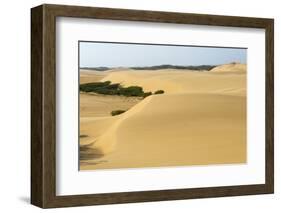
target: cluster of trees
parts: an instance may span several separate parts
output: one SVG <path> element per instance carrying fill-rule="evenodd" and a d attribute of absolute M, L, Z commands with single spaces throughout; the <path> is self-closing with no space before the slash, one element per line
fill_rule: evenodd
<path fill-rule="evenodd" d="M 180 69 L 195 70 L 199 71 L 202 70 L 206 70 L 208 71 L 217 66 L 210 65 L 206 65 L 190 66 L 173 65 L 167 64 L 163 64 L 165 65 L 148 66 L 138 67 L 126 67 L 128 68 L 136 70 L 151 70 L 168 69 Z M 86 69 L 100 71 L 106 71 L 112 69 L 114 69 L 114 67 L 82 67 L 79 69 Z"/>
<path fill-rule="evenodd" d="M 151 92 L 144 92 L 142 87 L 138 86 L 136 86 L 122 87 L 119 83 L 115 83 L 111 84 L 111 81 L 106 81 L 104 82 L 96 82 L 81 84 L 79 88 L 81 90 L 79 91 L 88 92 L 92 92 L 100 94 L 109 95 L 117 95 L 129 97 L 140 97 L 144 98 L 154 94 L 154 95 L 163 94 L 164 94 L 164 90 L 158 90 L 153 93 Z M 111 112 L 112 117 L 123 113 L 127 111 L 125 110 L 115 110 Z M 87 137 L 83 135 L 82 135 L 79 137 Z"/>
<path fill-rule="evenodd" d="M 179 69 L 196 70 L 198 71 L 203 70 L 208 70 L 208 71 L 215 67 L 216 66 L 208 65 L 191 66 L 190 66 L 170 65 L 159 65 L 155 66 L 141 67 L 131 67 L 131 69 L 140 70 L 151 70 L 168 69 Z"/>
<path fill-rule="evenodd" d="M 80 67 L 80 69 L 94 70 L 99 71 L 106 71 L 110 69 L 111 69 L 113 68 L 102 66 L 100 67 Z"/>
<path fill-rule="evenodd" d="M 134 96 L 137 97 L 146 97 L 152 95 L 152 92 L 144 92 L 142 87 L 138 86 L 135 86 L 123 87 L 118 83 L 113 83 L 112 85 L 110 81 L 106 81 L 104 82 L 96 82 L 81 84 L 80 87 L 80 91 L 87 92 L 94 92 L 99 94 L 110 95 L 120 95 L 128 97 Z M 153 94 L 162 94 L 165 92 L 162 90 L 158 90 Z"/>
<path fill-rule="evenodd" d="M 111 82 L 110 81 L 107 81 L 103 82 L 95 82 L 83 84 L 80 85 L 80 91 L 87 92 L 94 92 L 99 94 L 110 95 L 115 95 L 132 96 L 142 96 L 144 93 L 142 88 L 138 86 L 123 87 L 118 83 L 111 84 Z"/>

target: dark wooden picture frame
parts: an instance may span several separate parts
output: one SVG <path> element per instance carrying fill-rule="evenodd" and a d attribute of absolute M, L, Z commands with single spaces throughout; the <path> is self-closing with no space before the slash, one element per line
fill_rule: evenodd
<path fill-rule="evenodd" d="M 274 192 L 274 75 L 274 23 L 273 19 L 256 18 L 225 16 L 191 14 L 134 10 L 101 8 L 55 5 L 42 5 L 31 9 L 31 115 L 31 204 L 44 208 L 75 206 L 107 204 L 140 202 L 200 198 L 243 195 L 266 194 Z M 266 63 L 266 136 L 265 141 L 266 145 L 265 154 L 266 158 L 265 171 L 265 184 L 228 186 L 186 189 L 178 189 L 151 191 L 142 191 L 115 193 L 111 193 L 61 196 L 56 196 L 56 78 L 56 17 L 68 17 L 136 21 L 167 23 L 188 24 L 256 28 L 265 29 L 266 39 L 266 55 L 265 59 Z"/>

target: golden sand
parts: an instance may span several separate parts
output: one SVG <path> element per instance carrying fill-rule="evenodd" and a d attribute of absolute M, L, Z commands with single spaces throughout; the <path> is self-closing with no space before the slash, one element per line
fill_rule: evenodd
<path fill-rule="evenodd" d="M 80 169 L 138 168 L 143 167 L 174 166 L 220 164 L 246 163 L 246 66 L 241 64 L 230 64 L 217 67 L 208 72 L 175 70 L 140 71 L 124 70 L 100 72 L 91 71 L 87 72 L 81 71 L 81 76 L 91 75 L 90 79 L 97 79 L 102 82 L 108 80 L 127 86 L 137 85 L 143 87 L 145 91 L 155 91 L 162 88 L 166 94 L 148 96 L 144 99 L 88 94 L 80 94 L 80 136 L 81 158 Z M 117 109 L 129 110 L 118 116 L 111 116 L 110 112 Z M 83 78 L 83 82 L 87 82 L 87 77 Z"/>

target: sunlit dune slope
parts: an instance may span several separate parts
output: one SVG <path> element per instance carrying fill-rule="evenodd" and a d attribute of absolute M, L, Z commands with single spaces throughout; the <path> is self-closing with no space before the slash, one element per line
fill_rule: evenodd
<path fill-rule="evenodd" d="M 241 73 L 245 73 L 247 68 L 246 64 L 234 63 L 230 63 L 232 64 L 227 64 L 218 66 L 210 70 L 210 72 L 224 72 Z"/>
<path fill-rule="evenodd" d="M 88 103 L 84 106 L 80 123 L 80 134 L 88 136 L 80 139 L 80 145 L 86 145 L 99 154 L 99 158 L 83 161 L 80 168 L 85 169 L 131 168 L 144 167 L 199 165 L 239 163 L 246 163 L 246 65 L 238 64 L 220 65 L 210 71 L 159 70 L 155 71 L 141 71 L 123 70 L 102 72 L 106 75 L 100 81 L 110 81 L 114 83 L 120 83 L 124 86 L 138 85 L 143 87 L 145 91 L 155 91 L 161 89 L 166 93 L 159 95 L 153 95 L 145 98 L 121 115 L 111 117 L 111 116 L 96 117 L 91 113 L 92 106 L 100 106 L 101 110 L 97 109 L 98 115 L 103 115 L 102 110 L 107 108 L 109 96 L 102 96 L 100 100 L 88 94 L 83 94 L 81 103 Z M 117 99 L 110 104 L 111 108 L 124 106 Z M 98 100 L 99 105 L 95 104 Z"/>
<path fill-rule="evenodd" d="M 216 94 L 173 94 L 171 95 L 162 95 L 149 97 L 125 113 L 121 115 L 107 119 L 96 120 L 95 125 L 89 126 L 89 131 L 97 133 L 96 142 L 91 146 L 106 155 L 102 158 L 107 162 L 95 165 L 95 168 L 134 167 L 151 166 L 163 166 L 182 165 L 234 163 L 241 163 L 246 161 L 246 124 L 245 119 L 246 107 L 245 98 L 238 96 L 232 96 Z M 87 169 L 86 165 L 83 169 Z"/>

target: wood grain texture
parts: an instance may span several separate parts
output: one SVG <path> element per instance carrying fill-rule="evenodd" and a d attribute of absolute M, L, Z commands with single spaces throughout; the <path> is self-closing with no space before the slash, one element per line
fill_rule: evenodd
<path fill-rule="evenodd" d="M 43 53 L 42 55 L 43 47 L 43 41 L 42 43 L 43 35 L 43 6 L 38 7 L 33 9 L 31 16 L 31 202 L 35 205 L 42 206 L 43 202 L 43 189 L 42 185 L 43 179 L 43 175 L 42 158 L 43 154 L 42 125 L 42 90 L 43 92 L 42 83 L 42 73 Z"/>
<path fill-rule="evenodd" d="M 274 189 L 274 148 L 273 144 L 274 124 L 274 90 L 273 86 L 274 76 L 273 70 L 274 64 L 274 54 L 273 19 L 268 19 L 241 17 L 208 15 L 162 12 L 133 10 L 102 8 L 82 7 L 58 5 L 42 5 L 31 9 L 31 12 L 31 98 L 31 203 L 43 208 L 106 204 L 140 202 L 214 197 L 259 194 L 273 193 Z M 82 195 L 56 196 L 56 80 L 56 57 L 55 53 L 56 49 L 56 16 L 83 18 L 89 18 L 134 21 L 186 24 L 256 28 L 262 28 L 266 30 L 266 134 L 265 143 L 266 141 L 266 183 L 257 185 L 198 188 L 192 189 L 178 189 L 151 191 L 115 193 Z"/>
<path fill-rule="evenodd" d="M 266 128 L 266 136 L 265 140 L 266 146 L 265 154 L 266 158 L 266 184 L 268 187 L 268 191 L 274 193 L 274 21 L 272 20 L 266 27 L 266 59 L 265 57 L 266 65 L 266 114 L 265 118 Z"/>

